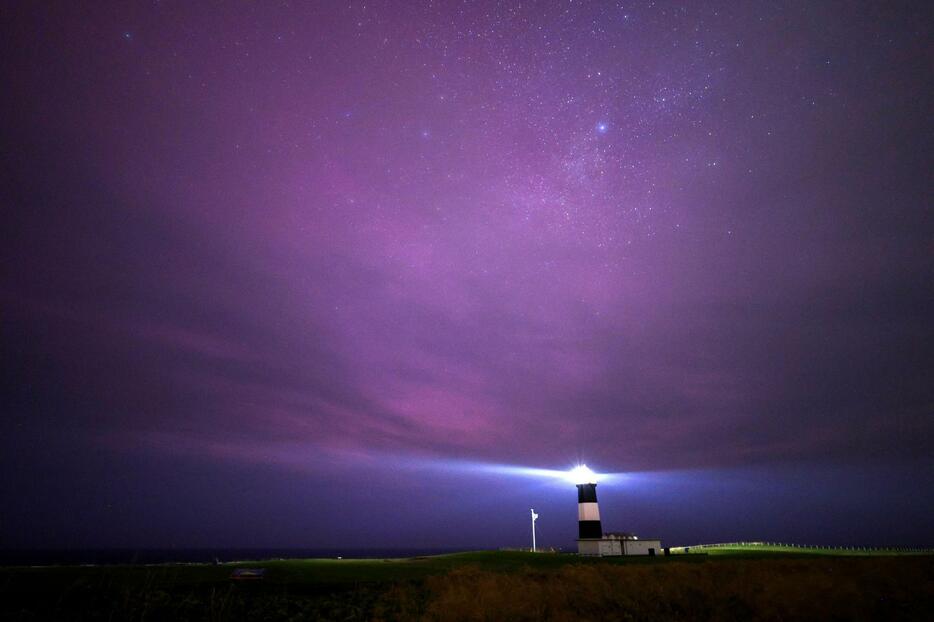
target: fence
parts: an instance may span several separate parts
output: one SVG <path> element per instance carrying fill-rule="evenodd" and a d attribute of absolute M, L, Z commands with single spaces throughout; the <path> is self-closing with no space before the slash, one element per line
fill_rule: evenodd
<path fill-rule="evenodd" d="M 934 549 L 930 548 L 914 547 L 871 547 L 837 546 L 806 545 L 791 543 L 769 542 L 746 542 L 739 542 L 703 544 L 679 547 L 672 547 L 672 550 L 687 552 L 695 549 L 736 548 L 786 549 L 808 551 L 846 551 L 872 553 L 909 553 L 930 554 L 934 553 Z"/>

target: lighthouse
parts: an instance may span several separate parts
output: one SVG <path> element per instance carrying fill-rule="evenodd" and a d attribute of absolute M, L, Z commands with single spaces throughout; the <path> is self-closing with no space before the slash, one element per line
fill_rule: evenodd
<path fill-rule="evenodd" d="M 578 490 L 578 511 L 579 539 L 601 539 L 603 535 L 596 493 L 596 475 L 585 465 L 581 465 L 573 470 L 570 474 Z"/>
<path fill-rule="evenodd" d="M 576 485 L 578 493 L 578 554 L 586 556 L 657 555 L 662 551 L 660 540 L 653 538 L 641 539 L 631 533 L 603 533 L 596 491 L 598 476 L 585 465 L 579 465 L 566 474 L 566 478 Z"/>
<path fill-rule="evenodd" d="M 596 494 L 596 483 L 585 483 L 583 484 L 577 484 L 578 494 L 578 511 L 579 539 L 601 539 L 603 535 L 598 504 Z"/>

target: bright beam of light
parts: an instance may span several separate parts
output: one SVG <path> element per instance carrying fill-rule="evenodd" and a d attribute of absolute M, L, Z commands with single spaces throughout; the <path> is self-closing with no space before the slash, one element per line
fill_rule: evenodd
<path fill-rule="evenodd" d="M 578 465 L 569 470 L 559 470 L 490 463 L 478 463 L 466 461 L 446 460 L 441 462 L 436 462 L 432 464 L 435 468 L 440 467 L 446 470 L 452 470 L 510 476 L 526 477 L 538 479 L 552 480 L 557 483 L 565 484 L 569 482 L 573 484 L 586 483 L 618 483 L 631 477 L 624 473 L 596 473 L 585 465 Z"/>

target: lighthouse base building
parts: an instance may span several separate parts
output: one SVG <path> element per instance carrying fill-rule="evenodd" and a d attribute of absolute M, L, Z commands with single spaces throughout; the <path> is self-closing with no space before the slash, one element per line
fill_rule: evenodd
<path fill-rule="evenodd" d="M 660 539 L 642 539 L 630 534 L 620 534 L 608 533 L 599 538 L 578 539 L 578 554 L 585 556 L 611 556 L 634 555 L 646 555 L 651 556 L 663 554 Z"/>

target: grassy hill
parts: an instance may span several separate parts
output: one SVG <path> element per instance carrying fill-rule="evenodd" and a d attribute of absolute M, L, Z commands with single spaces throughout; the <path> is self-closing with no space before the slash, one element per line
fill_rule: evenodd
<path fill-rule="evenodd" d="M 73 620 L 238 620 L 242 619 L 427 620 L 786 619 L 924 619 L 934 605 L 934 555 L 879 555 L 867 556 L 789 553 L 756 543 L 737 547 L 708 546 L 715 554 L 696 554 L 694 546 L 685 554 L 657 557 L 587 559 L 574 555 L 519 552 L 477 552 L 404 559 L 338 560 L 334 559 L 274 560 L 215 565 L 185 564 L 134 566 L 0 568 L 0 620 L 68 619 Z M 233 568 L 266 568 L 263 580 L 232 581 Z"/>

